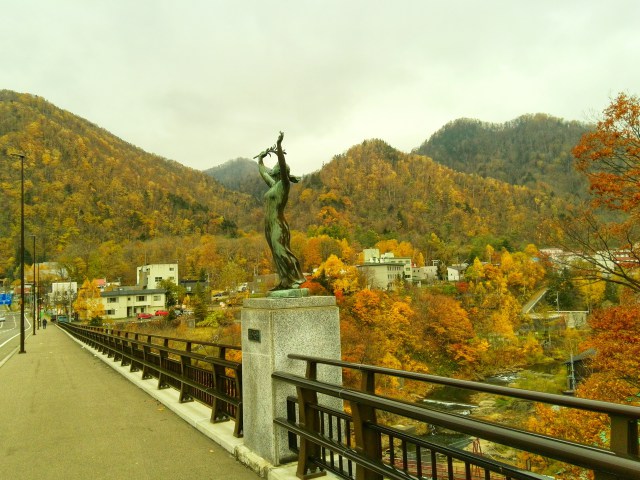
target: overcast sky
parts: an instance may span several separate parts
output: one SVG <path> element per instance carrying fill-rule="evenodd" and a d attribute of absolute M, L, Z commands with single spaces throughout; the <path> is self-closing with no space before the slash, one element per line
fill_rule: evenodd
<path fill-rule="evenodd" d="M 293 174 L 310 173 L 364 139 L 380 138 L 401 151 L 411 151 L 449 121 L 464 117 L 502 123 L 524 114 L 541 112 L 571 120 L 592 121 L 619 91 L 640 95 L 640 2 L 636 0 L 439 1 L 421 0 L 228 0 L 2 0 L 0 35 L 0 89 L 31 93 L 84 118 L 143 149 L 202 171 L 237 157 L 252 157 L 274 142 L 280 129 L 285 131 L 285 146 Z"/>

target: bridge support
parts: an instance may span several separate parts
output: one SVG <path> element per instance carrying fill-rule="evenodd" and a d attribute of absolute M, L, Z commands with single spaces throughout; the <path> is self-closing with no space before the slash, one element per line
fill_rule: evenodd
<path fill-rule="evenodd" d="M 297 455 L 288 448 L 287 432 L 274 424 L 274 418 L 287 416 L 287 396 L 296 396 L 296 391 L 294 387 L 273 380 L 270 375 L 277 370 L 304 376 L 307 363 L 288 359 L 287 354 L 294 353 L 341 360 L 339 311 L 333 296 L 286 298 L 251 298 L 244 301 L 242 312 L 242 360 L 244 427 L 244 439 L 246 447 L 274 465 L 279 465 L 297 459 Z M 341 385 L 341 369 L 328 367 L 325 371 L 321 366 L 318 373 L 318 379 Z M 329 399 L 335 409 L 335 399 Z"/>

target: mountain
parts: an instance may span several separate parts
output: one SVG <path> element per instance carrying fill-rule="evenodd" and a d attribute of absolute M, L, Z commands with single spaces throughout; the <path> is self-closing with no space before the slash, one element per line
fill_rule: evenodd
<path fill-rule="evenodd" d="M 522 115 L 513 121 L 500 124 L 489 123 L 468 119 L 459 119 L 447 124 L 416 149 L 415 153 L 429 156 L 436 161 L 457 171 L 493 178 L 515 185 L 521 185 L 551 192 L 566 197 L 584 196 L 587 192 L 587 179 L 575 170 L 571 150 L 579 141 L 582 135 L 594 127 L 575 121 L 567 121 L 544 114 Z"/>
<path fill-rule="evenodd" d="M 0 156 L 3 166 L 0 170 L 0 191 L 3 197 L 3 207 L 0 211 L 0 270 L 15 266 L 19 242 L 20 188 L 20 160 L 11 154 L 19 151 L 26 155 L 24 162 L 25 190 L 25 219 L 27 235 L 35 234 L 40 241 L 46 241 L 46 249 L 51 258 L 73 245 L 96 248 L 105 242 L 142 241 L 163 236 L 180 236 L 204 232 L 234 236 L 239 229 L 254 229 L 257 224 L 258 201 L 249 196 L 227 189 L 210 176 L 167 159 L 147 153 L 87 121 L 55 106 L 40 97 L 3 90 L 0 94 Z"/>
<path fill-rule="evenodd" d="M 194 275 L 217 275 L 228 261 L 243 268 L 269 270 L 270 260 L 261 232 L 263 219 L 261 195 L 262 183 L 253 160 L 239 159 L 204 173 L 139 149 L 99 127 L 36 96 L 0 90 L 0 190 L 4 208 L 0 209 L 0 275 L 16 278 L 20 228 L 20 160 L 11 154 L 25 153 L 25 219 L 27 235 L 37 235 L 41 259 L 62 259 L 74 279 L 104 275 L 119 277 L 132 276 L 132 265 L 179 259 L 182 271 Z M 362 142 L 334 158 L 319 171 L 306 176 L 292 188 L 286 214 L 297 242 L 306 236 L 325 234 L 340 240 L 345 239 L 353 249 L 373 246 L 379 239 L 409 240 L 429 258 L 443 258 L 442 249 L 473 258 L 471 248 L 519 246 L 528 242 L 543 243 L 540 225 L 564 208 L 563 200 L 550 188 L 535 189 L 449 168 L 423 154 L 401 152 L 377 139 Z M 26 264 L 32 263 L 31 248 L 27 248 Z M 484 149 L 478 156 L 490 158 Z M 431 255 L 437 246 L 439 257 Z"/>
<path fill-rule="evenodd" d="M 227 188 L 250 195 L 260 200 L 267 190 L 267 186 L 258 171 L 257 162 L 244 158 L 238 158 L 204 171 L 204 173 L 213 177 L 221 184 Z"/>
<path fill-rule="evenodd" d="M 551 193 L 472 174 L 461 173 L 440 164 L 426 156 L 415 153 L 408 154 L 398 151 L 381 140 L 368 140 L 335 157 L 320 171 L 304 177 L 299 186 L 292 190 L 290 222 L 297 230 L 315 233 L 326 233 L 337 238 L 350 238 L 367 247 L 384 238 L 396 238 L 409 241 L 424 251 L 428 250 L 433 234 L 447 244 L 461 246 L 498 238 L 506 245 L 520 245 L 524 243 L 541 243 L 541 225 L 564 207 L 562 201 Z"/>

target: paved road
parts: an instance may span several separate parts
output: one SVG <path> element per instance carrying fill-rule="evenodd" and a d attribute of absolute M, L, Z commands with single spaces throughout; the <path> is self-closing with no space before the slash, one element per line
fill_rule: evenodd
<path fill-rule="evenodd" d="M 40 329 L 35 337 L 28 337 L 25 347 L 26 354 L 15 354 L 0 367 L 0 477 L 14 480 L 81 479 L 103 480 L 133 478 L 137 480 L 169 478 L 175 479 L 258 480 L 258 476 L 239 463 L 228 453 L 211 440 L 200 433 L 71 339 L 53 324 L 45 330 Z"/>
<path fill-rule="evenodd" d="M 531 298 L 523 305 L 522 310 L 522 314 L 529 314 L 530 312 L 535 306 L 543 297 L 546 293 L 548 289 L 547 288 L 543 288 L 535 292 Z"/>
<path fill-rule="evenodd" d="M 3 308 L 0 312 L 0 365 L 2 364 L 3 360 L 17 349 L 20 344 L 20 324 L 19 320 L 20 316 L 20 312 L 8 312 Z M 25 338 L 31 334 L 32 330 L 32 324 L 29 318 L 28 311 L 25 314 Z"/>

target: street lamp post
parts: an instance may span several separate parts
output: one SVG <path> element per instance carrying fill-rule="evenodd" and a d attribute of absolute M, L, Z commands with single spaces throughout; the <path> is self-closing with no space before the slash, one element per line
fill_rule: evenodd
<path fill-rule="evenodd" d="M 21 225 L 20 230 L 21 234 L 20 247 L 20 261 L 21 283 L 21 287 L 20 332 L 20 348 L 18 353 L 22 354 L 26 352 L 24 346 L 25 341 L 24 320 L 24 287 L 24 212 L 24 164 L 25 154 L 21 153 L 15 153 L 11 156 L 19 157 L 21 161 Z"/>
<path fill-rule="evenodd" d="M 32 307 L 33 329 L 33 335 L 36 336 L 36 312 L 37 308 L 36 291 L 37 286 L 36 285 L 36 235 L 30 235 L 33 239 L 33 293 L 32 291 L 33 297 Z"/>
<path fill-rule="evenodd" d="M 39 265 L 38 272 L 38 288 L 39 300 L 40 310 L 44 309 L 46 314 L 47 303 L 45 300 L 46 293 L 40 295 L 41 284 L 40 279 L 41 265 Z M 42 241 L 42 250 L 41 257 L 43 260 L 42 264 L 46 264 L 46 237 L 43 236 Z M 41 315 L 38 315 L 38 330 L 41 326 Z"/>
<path fill-rule="evenodd" d="M 37 266 L 37 287 L 36 291 L 37 299 L 38 310 L 37 317 L 37 326 L 38 330 L 40 329 L 41 317 L 42 303 L 40 295 L 40 270 L 41 268 L 39 264 Z M 44 241 L 43 239 L 43 243 L 44 245 Z"/>

